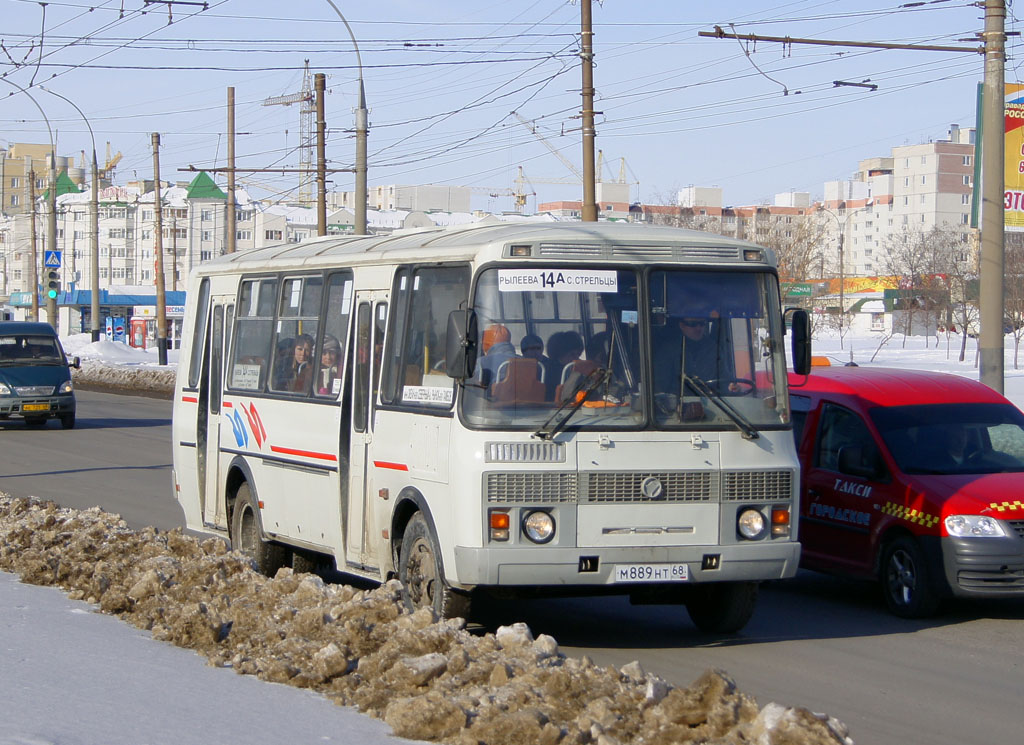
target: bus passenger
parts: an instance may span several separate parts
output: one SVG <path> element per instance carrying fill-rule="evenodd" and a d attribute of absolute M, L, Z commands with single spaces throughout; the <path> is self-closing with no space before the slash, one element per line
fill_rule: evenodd
<path fill-rule="evenodd" d="M 314 342 L 313 338 L 307 334 L 300 334 L 295 340 L 292 362 L 287 372 L 287 381 L 284 388 L 294 392 L 304 392 L 309 390 L 312 374 L 312 369 L 310 364 Z"/>
<path fill-rule="evenodd" d="M 565 367 L 579 359 L 584 350 L 584 344 L 581 336 L 578 332 L 569 330 L 556 332 L 549 337 L 547 348 L 549 361 L 545 374 L 545 381 L 548 391 L 548 400 L 554 400 L 557 387 L 561 384 Z"/>
<path fill-rule="evenodd" d="M 514 347 L 511 342 L 511 334 L 508 328 L 501 324 L 492 324 L 483 332 L 481 346 L 483 354 L 479 362 L 482 375 L 481 379 L 484 385 L 489 385 L 493 381 L 502 362 L 517 356 Z"/>
<path fill-rule="evenodd" d="M 317 393 L 321 395 L 330 395 L 333 391 L 333 384 L 338 375 L 338 368 L 339 342 L 333 336 L 327 335 L 323 343 L 317 389 Z"/>

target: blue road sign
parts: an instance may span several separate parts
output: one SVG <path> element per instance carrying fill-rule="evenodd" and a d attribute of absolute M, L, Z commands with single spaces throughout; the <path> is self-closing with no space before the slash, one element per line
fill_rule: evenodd
<path fill-rule="evenodd" d="M 60 268 L 62 264 L 62 251 L 46 250 L 44 253 L 44 266 L 51 268 Z"/>

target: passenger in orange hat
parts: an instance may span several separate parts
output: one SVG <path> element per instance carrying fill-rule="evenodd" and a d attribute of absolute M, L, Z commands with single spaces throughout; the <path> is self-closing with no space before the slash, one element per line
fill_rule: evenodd
<path fill-rule="evenodd" d="M 486 386 L 493 380 L 501 363 L 516 356 L 515 348 L 511 342 L 511 333 L 507 327 L 502 324 L 492 324 L 485 329 L 482 336 L 481 347 L 483 354 L 479 362 L 482 373 L 482 381 Z"/>

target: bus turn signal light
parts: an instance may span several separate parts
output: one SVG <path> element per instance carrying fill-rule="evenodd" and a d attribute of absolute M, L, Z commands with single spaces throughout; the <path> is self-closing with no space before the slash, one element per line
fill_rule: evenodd
<path fill-rule="evenodd" d="M 772 524 L 771 531 L 772 537 L 788 537 L 790 534 L 790 512 L 788 508 L 772 508 L 771 519 Z"/>
<path fill-rule="evenodd" d="M 508 541 L 509 537 L 510 517 L 509 512 L 505 510 L 493 510 L 489 514 L 490 539 L 493 541 Z"/>

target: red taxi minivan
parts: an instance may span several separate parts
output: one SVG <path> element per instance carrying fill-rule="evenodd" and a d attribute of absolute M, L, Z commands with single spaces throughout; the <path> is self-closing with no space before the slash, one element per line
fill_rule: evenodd
<path fill-rule="evenodd" d="M 934 613 L 943 597 L 1024 597 L 1024 414 L 1004 397 L 979 382 L 954 375 L 911 370 L 856 367 L 822 367 L 807 376 L 789 373 L 795 439 L 801 464 L 801 499 L 798 535 L 803 548 L 800 566 L 818 571 L 879 580 L 890 611 L 902 617 L 922 617 Z"/>

